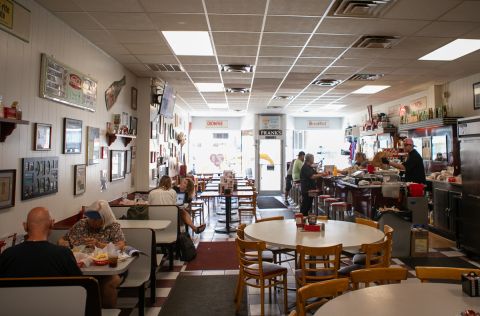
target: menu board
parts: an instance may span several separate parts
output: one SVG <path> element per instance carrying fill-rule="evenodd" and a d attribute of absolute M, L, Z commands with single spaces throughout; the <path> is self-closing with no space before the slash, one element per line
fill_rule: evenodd
<path fill-rule="evenodd" d="M 97 90 L 97 81 L 57 61 L 46 54 L 42 54 L 40 88 L 40 95 L 41 97 L 94 112 L 96 108 Z"/>

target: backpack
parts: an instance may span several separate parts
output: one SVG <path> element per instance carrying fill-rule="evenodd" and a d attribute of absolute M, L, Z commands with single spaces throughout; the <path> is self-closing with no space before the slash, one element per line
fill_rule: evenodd
<path fill-rule="evenodd" d="M 127 219 L 130 220 L 149 220 L 148 205 L 134 205 L 136 206 L 131 206 L 127 211 Z"/>
<path fill-rule="evenodd" d="M 187 262 L 193 260 L 196 256 L 197 252 L 193 242 L 188 233 L 181 233 L 178 238 L 177 241 L 177 245 L 180 257 L 181 260 Z"/>

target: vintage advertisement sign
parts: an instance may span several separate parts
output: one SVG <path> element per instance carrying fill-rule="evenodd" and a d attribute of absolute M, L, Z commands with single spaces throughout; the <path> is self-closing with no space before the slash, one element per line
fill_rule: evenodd
<path fill-rule="evenodd" d="M 279 116 L 260 116 L 259 129 L 262 130 L 273 130 L 277 129 L 277 130 L 281 129 L 281 117 Z"/>
<path fill-rule="evenodd" d="M 228 128 L 228 120 L 206 120 L 205 128 Z"/>
<path fill-rule="evenodd" d="M 14 5 L 12 1 L 10 0 L 0 0 L 0 24 L 5 26 L 11 29 L 13 28 L 13 13 Z"/>
<path fill-rule="evenodd" d="M 409 106 L 410 111 L 414 112 L 426 110 L 427 108 L 427 97 L 423 97 L 413 101 L 412 102 Z"/>
<path fill-rule="evenodd" d="M 97 90 L 97 81 L 88 76 L 61 63 L 46 54 L 42 54 L 40 89 L 40 96 L 44 98 L 90 111 L 94 112 L 96 110 Z"/>
<path fill-rule="evenodd" d="M 327 120 L 308 120 L 307 125 L 308 128 L 328 128 L 329 124 L 329 121 Z"/>

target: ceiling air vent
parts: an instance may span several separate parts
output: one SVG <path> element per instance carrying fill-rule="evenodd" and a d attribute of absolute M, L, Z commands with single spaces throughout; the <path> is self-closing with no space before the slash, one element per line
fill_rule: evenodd
<path fill-rule="evenodd" d="M 274 100 L 289 100 L 293 99 L 293 96 L 287 96 L 282 95 L 278 96 L 274 96 L 273 99 Z"/>
<path fill-rule="evenodd" d="M 397 41 L 398 43 L 398 37 L 388 36 L 373 36 L 365 35 L 367 36 L 362 36 L 353 46 L 353 47 L 360 48 L 391 48 Z"/>
<path fill-rule="evenodd" d="M 332 79 L 319 79 L 321 80 L 316 80 L 311 84 L 324 87 L 333 87 L 337 85 L 342 82 L 340 80 Z"/>
<path fill-rule="evenodd" d="M 251 92 L 249 88 L 227 88 L 226 87 L 225 92 L 230 93 L 238 93 L 243 94 Z"/>
<path fill-rule="evenodd" d="M 379 79 L 383 77 L 385 75 L 383 74 L 356 74 L 352 76 L 347 80 L 360 81 L 371 81 Z"/>
<path fill-rule="evenodd" d="M 239 65 L 229 64 L 223 64 L 225 65 L 221 65 L 221 71 L 224 72 L 243 73 L 248 73 L 253 72 L 254 66 L 252 65 L 243 65 L 237 64 Z"/>
<path fill-rule="evenodd" d="M 181 65 L 173 64 L 146 64 L 146 65 L 150 70 L 160 72 L 183 72 L 184 70 Z"/>
<path fill-rule="evenodd" d="M 395 0 L 338 0 L 334 5 L 331 10 L 329 14 L 330 16 L 349 17 L 377 17 L 379 16 L 395 3 Z"/>

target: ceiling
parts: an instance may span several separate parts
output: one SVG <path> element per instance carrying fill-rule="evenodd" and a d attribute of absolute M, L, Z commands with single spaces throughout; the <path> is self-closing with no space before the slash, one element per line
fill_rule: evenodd
<path fill-rule="evenodd" d="M 480 39 L 480 1 L 442 0 L 378 0 L 377 15 L 369 17 L 334 16 L 332 12 L 343 6 L 332 0 L 35 0 L 140 77 L 159 77 L 173 85 L 177 92 L 177 103 L 193 115 L 220 114 L 226 110 L 209 110 L 207 103 L 228 103 L 230 113 L 285 113 L 295 115 L 341 116 L 364 109 L 369 104 L 376 105 L 418 92 L 434 84 L 440 84 L 480 72 L 480 50 L 453 61 L 419 61 L 420 57 L 458 38 Z M 208 31 L 214 47 L 215 56 L 175 56 L 160 31 Z M 355 43 L 364 35 L 394 37 L 391 48 L 356 48 Z M 222 82 L 226 88 L 250 88 L 251 93 L 198 92 L 193 83 Z M 254 64 L 254 71 L 249 73 L 232 73 L 220 71 L 220 64 Z M 367 84 L 390 85 L 391 87 L 373 95 L 358 95 L 351 92 Z M 149 64 L 180 64 L 185 71 L 175 72 L 151 71 Z M 376 81 L 348 80 L 353 74 L 384 74 Z M 334 87 L 324 87 L 310 84 L 316 79 L 336 79 L 342 82 Z M 346 104 L 344 108 L 337 111 L 326 109 L 335 104 Z M 291 99 L 275 100 L 273 96 L 287 96 Z"/>

